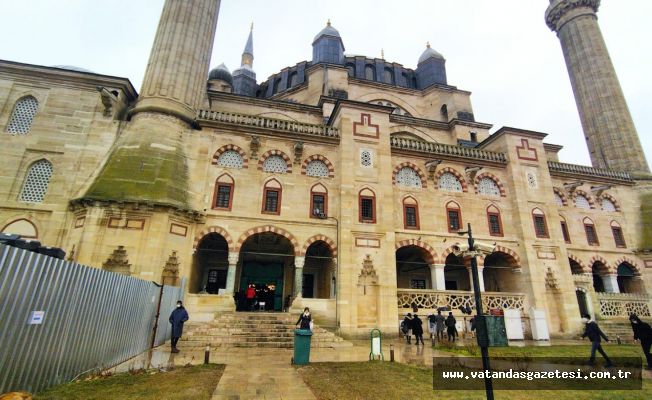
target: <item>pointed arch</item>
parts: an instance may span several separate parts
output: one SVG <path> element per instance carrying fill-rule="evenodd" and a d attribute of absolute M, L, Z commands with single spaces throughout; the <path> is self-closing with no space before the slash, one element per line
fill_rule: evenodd
<path fill-rule="evenodd" d="M 434 180 L 438 189 L 439 187 L 439 178 L 446 173 L 450 173 L 454 175 L 460 183 L 462 188 L 462 192 L 467 193 L 468 191 L 468 187 L 466 181 L 464 177 L 461 173 L 454 169 L 450 167 L 445 167 L 437 171 Z"/>
<path fill-rule="evenodd" d="M 303 162 L 301 168 L 301 175 L 307 175 L 307 168 L 309 163 L 313 161 L 320 161 L 327 165 L 328 171 L 328 178 L 334 178 L 334 167 L 332 163 L 324 156 L 320 154 L 315 154 L 306 158 Z"/>
<path fill-rule="evenodd" d="M 514 261 L 515 265 L 512 266 L 519 269 L 521 261 L 519 255 L 513 250 L 504 246 L 499 245 L 495 245 L 495 252 L 502 253 L 509 255 Z"/>
<path fill-rule="evenodd" d="M 586 198 L 589 204 L 590 208 L 591 209 L 595 209 L 595 201 L 593 197 L 583 190 L 579 189 L 574 192 L 573 197 L 574 202 L 575 202 L 578 196 L 582 196 Z"/>
<path fill-rule="evenodd" d="M 237 145 L 232 144 L 228 144 L 219 148 L 214 154 L 212 158 L 211 165 L 217 165 L 219 157 L 224 153 L 228 151 L 234 151 L 238 153 L 242 158 L 243 163 L 241 168 L 245 169 L 248 168 L 248 158 L 245 151 Z"/>
<path fill-rule="evenodd" d="M 230 235 L 226 230 L 219 226 L 211 226 L 205 228 L 195 235 L 193 243 L 193 251 L 195 251 L 201 240 L 207 235 L 211 233 L 216 233 L 222 236 L 226 240 L 230 252 L 235 250 L 234 244 L 232 239 Z"/>
<path fill-rule="evenodd" d="M 500 197 L 506 197 L 506 192 L 504 186 L 498 177 L 490 172 L 484 172 L 477 175 L 474 181 L 475 193 L 479 195 L 479 184 L 482 179 L 485 178 L 491 179 L 499 189 Z"/>
<path fill-rule="evenodd" d="M 583 273 L 590 273 L 590 268 L 587 268 L 586 264 L 578 257 L 576 255 L 569 253 L 568 254 L 568 258 L 572 260 L 578 264 L 581 268 Z"/>
<path fill-rule="evenodd" d="M 623 256 L 616 260 L 615 264 L 617 270 L 617 267 L 623 263 L 625 263 L 629 264 L 632 268 L 636 276 L 637 275 L 641 275 L 642 272 L 640 267 L 639 266 L 635 261 L 630 258 L 626 256 Z"/>
<path fill-rule="evenodd" d="M 437 253 L 433 247 L 427 243 L 423 241 L 416 239 L 407 239 L 395 243 L 395 251 L 403 247 L 411 246 L 415 246 L 420 248 L 426 251 L 429 256 L 429 259 L 425 261 L 431 264 L 438 264 L 438 258 Z"/>
<path fill-rule="evenodd" d="M 24 217 L 20 218 L 14 219 L 6 223 L 0 231 L 1 232 L 11 234 L 15 234 L 19 235 L 23 238 L 34 239 L 38 238 L 39 235 L 37 225 L 29 219 Z"/>
<path fill-rule="evenodd" d="M 337 246 L 335 242 L 327 236 L 322 234 L 316 234 L 308 239 L 304 244 L 301 250 L 300 256 L 305 256 L 308 249 L 312 244 L 318 241 L 324 242 L 328 246 L 331 251 L 333 257 L 337 257 Z"/>
<path fill-rule="evenodd" d="M 256 234 L 269 232 L 277 234 L 284 237 L 288 239 L 293 247 L 295 255 L 301 255 L 301 248 L 298 242 L 292 234 L 285 230 L 281 228 L 276 227 L 272 225 L 264 225 L 266 226 L 261 226 L 250 229 L 240 235 L 237 242 L 234 247 L 235 252 L 239 252 L 244 242 L 251 236 Z"/>
<path fill-rule="evenodd" d="M 281 182 L 275 178 L 271 178 L 264 182 L 263 191 L 263 196 L 261 210 L 262 213 L 280 215 L 281 211 L 282 198 L 283 186 Z"/>
<path fill-rule="evenodd" d="M 604 265 L 604 266 L 610 273 L 615 271 L 615 268 L 608 263 L 606 259 L 605 259 L 600 255 L 594 255 L 589 261 L 588 265 L 589 265 L 591 269 L 595 263 L 599 262 Z"/>
<path fill-rule="evenodd" d="M 265 160 L 271 156 L 280 156 L 286 163 L 287 168 L 285 172 L 289 174 L 292 173 L 292 162 L 289 156 L 285 153 L 280 150 L 273 149 L 275 150 L 270 150 L 266 152 L 259 158 L 258 163 L 258 170 L 262 171 Z"/>
<path fill-rule="evenodd" d="M 610 201 L 613 204 L 616 211 L 616 212 L 620 212 L 621 211 L 621 207 L 618 201 L 611 195 L 607 193 L 603 193 L 599 198 L 600 204 L 601 202 L 601 201 L 605 199 Z"/>
<path fill-rule="evenodd" d="M 558 195 L 561 199 L 563 207 L 564 206 L 568 206 L 568 199 L 564 191 L 557 187 L 553 187 L 553 192 Z"/>
<path fill-rule="evenodd" d="M 403 168 L 407 167 L 412 169 L 416 172 L 420 179 L 422 187 L 425 188 L 427 187 L 427 180 L 426 176 L 422 170 L 415 164 L 411 162 L 403 162 L 394 167 L 392 178 L 392 182 L 395 186 L 396 184 L 397 173 Z"/>
<path fill-rule="evenodd" d="M 53 165 L 49 160 L 42 158 L 32 163 L 27 170 L 20 194 L 18 199 L 22 202 L 33 203 L 42 203 L 46 195 L 53 172 Z"/>
<path fill-rule="evenodd" d="M 21 97 L 15 102 L 13 109 L 6 127 L 6 132 L 16 134 L 25 134 L 29 133 L 34 118 L 39 108 L 39 103 L 36 97 L 29 94 Z"/>

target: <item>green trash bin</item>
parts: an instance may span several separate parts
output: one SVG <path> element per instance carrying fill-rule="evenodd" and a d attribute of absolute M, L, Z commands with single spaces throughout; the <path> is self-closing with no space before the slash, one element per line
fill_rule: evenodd
<path fill-rule="evenodd" d="M 297 365 L 307 365 L 309 362 L 310 350 L 312 331 L 307 329 L 295 329 L 294 344 L 294 350 L 293 363 Z"/>

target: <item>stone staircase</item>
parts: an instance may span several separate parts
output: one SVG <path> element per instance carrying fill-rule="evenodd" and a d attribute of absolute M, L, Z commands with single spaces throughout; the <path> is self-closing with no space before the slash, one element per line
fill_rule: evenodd
<path fill-rule="evenodd" d="M 609 338 L 610 342 L 616 343 L 618 335 L 623 343 L 634 343 L 633 337 L 633 333 L 630 322 L 627 318 L 619 318 L 617 319 L 599 320 L 597 321 L 600 328 L 605 334 Z"/>
<path fill-rule="evenodd" d="M 177 346 L 181 350 L 193 350 L 204 349 L 207 343 L 212 348 L 224 347 L 257 348 L 293 348 L 295 323 L 297 318 L 289 313 L 269 312 L 222 312 L 213 321 L 194 323 L 190 322 L 185 324 L 183 336 Z M 311 347 L 329 348 L 344 347 L 350 347 L 354 345 L 344 340 L 340 337 L 325 329 L 314 325 L 311 341 Z"/>

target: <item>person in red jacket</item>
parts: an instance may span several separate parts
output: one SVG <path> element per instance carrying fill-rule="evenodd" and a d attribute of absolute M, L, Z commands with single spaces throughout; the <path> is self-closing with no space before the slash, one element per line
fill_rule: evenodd
<path fill-rule="evenodd" d="M 247 310 L 251 311 L 253 308 L 255 300 L 256 292 L 254 285 L 250 283 L 246 291 L 246 298 Z"/>

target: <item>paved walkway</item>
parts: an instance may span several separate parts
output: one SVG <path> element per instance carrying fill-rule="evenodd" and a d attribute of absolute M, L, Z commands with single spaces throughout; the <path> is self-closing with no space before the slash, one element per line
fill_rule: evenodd
<path fill-rule="evenodd" d="M 310 400 L 316 398 L 290 363 L 293 353 L 292 349 L 246 348 L 221 348 L 211 350 L 210 363 L 226 364 L 225 370 L 212 396 L 212 400 L 278 399 L 291 400 Z M 151 351 L 144 353 L 112 369 L 113 373 L 146 368 L 167 368 L 204 363 L 204 351 L 183 351 L 177 354 L 171 354 L 167 346 L 161 346 Z M 394 350 L 395 361 L 403 363 L 428 366 L 432 364 L 433 356 L 448 354 L 435 350 L 427 341 L 425 346 L 408 345 L 402 339 L 383 342 L 383 351 L 386 362 L 390 357 L 390 344 Z M 367 361 L 369 354 L 369 341 L 354 341 L 354 347 L 336 348 L 311 348 L 310 362 L 326 362 Z M 512 345 L 550 345 L 549 342 L 524 341 L 509 344 Z M 553 344 L 558 345 L 579 343 L 577 341 L 555 340 Z M 643 375 L 647 379 L 652 378 L 652 372 L 646 370 Z"/>

